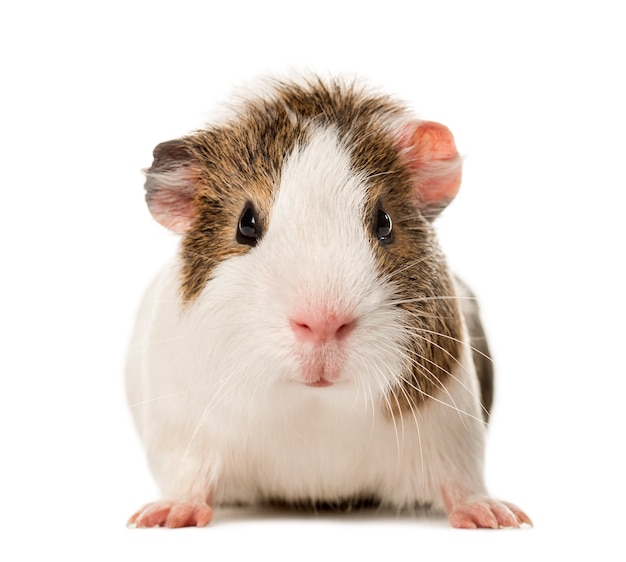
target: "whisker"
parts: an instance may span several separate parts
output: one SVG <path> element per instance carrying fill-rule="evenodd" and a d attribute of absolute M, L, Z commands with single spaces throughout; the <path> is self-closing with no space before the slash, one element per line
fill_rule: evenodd
<path fill-rule="evenodd" d="M 433 301 L 450 300 L 477 300 L 477 298 L 473 296 L 443 295 L 437 296 L 427 296 L 392 300 L 390 304 L 396 305 L 403 304 L 417 303 Z"/>
<path fill-rule="evenodd" d="M 455 337 L 435 331 L 426 329 L 426 328 L 419 327 L 418 329 L 422 332 L 438 336 L 449 339 L 458 343 L 466 347 L 472 351 L 477 353 L 487 359 L 491 362 L 493 362 L 492 358 L 480 350 L 471 345 L 471 343 L 467 342 Z"/>
<path fill-rule="evenodd" d="M 483 404 L 481 395 L 480 396 L 466 385 L 462 380 L 457 377 L 450 371 L 442 367 L 438 364 L 425 356 L 418 354 L 420 358 L 430 363 L 442 371 L 460 385 L 477 401 L 484 413 L 488 415 L 488 411 Z M 433 341 L 418 333 L 414 332 L 413 336 L 424 340 L 439 349 L 453 359 L 458 366 L 463 369 L 465 368 L 461 361 L 443 347 Z M 473 349 L 471 345 L 469 347 Z"/>
<path fill-rule="evenodd" d="M 372 387 L 371 383 L 369 379 L 367 379 L 367 390 L 369 390 L 369 396 L 371 409 L 372 413 L 371 420 L 371 426 L 370 431 L 373 432 L 375 425 L 375 418 L 376 408 L 374 398 L 374 391 Z M 363 384 L 365 385 L 365 381 Z"/>
<path fill-rule="evenodd" d="M 435 387 L 438 388 L 446 394 L 454 408 L 458 412 L 461 422 L 465 427 L 465 421 L 460 414 L 461 411 L 458 407 L 454 398 L 445 384 L 437 377 L 433 371 L 424 365 L 419 365 L 423 375 L 426 374 L 428 380 L 432 381 Z M 428 359 L 417 352 L 417 357 L 423 360 L 425 360 L 431 363 L 454 379 L 454 376 L 446 370 Z"/>
<path fill-rule="evenodd" d="M 402 352 L 402 356 L 412 365 L 418 368 L 423 376 L 441 390 L 446 393 L 455 407 L 456 407 L 456 402 L 443 382 L 437 377 L 433 371 L 426 366 L 418 362 L 419 358 L 429 363 L 454 379 L 457 379 L 450 372 L 425 356 L 414 350 L 404 349 Z M 406 380 L 406 377 L 402 376 L 402 380 Z M 409 386 L 415 388 L 414 384 Z M 413 355 L 417 355 L 417 360 Z"/>
<path fill-rule="evenodd" d="M 399 457 L 401 450 L 398 429 L 395 418 L 393 415 L 393 408 L 389 399 L 388 395 L 388 391 L 391 391 L 391 393 L 394 397 L 397 403 L 399 409 L 400 409 L 399 404 L 395 395 L 393 389 L 389 389 L 387 385 L 379 379 L 378 374 L 374 371 L 374 375 L 379 386 L 383 399 L 385 402 L 391 415 L 391 419 L 393 424 L 396 441 L 397 451 Z"/>
<path fill-rule="evenodd" d="M 393 280 L 395 276 L 396 277 L 410 269 L 415 267 L 426 260 L 430 258 L 432 254 L 427 254 L 404 265 L 404 266 L 394 270 L 394 271 L 389 273 L 384 276 L 384 280 L 387 281 Z"/>
<path fill-rule="evenodd" d="M 383 282 L 389 282 L 399 275 L 433 257 L 435 253 L 434 251 L 429 251 L 431 252 L 426 253 L 418 258 L 413 260 L 409 262 L 403 266 L 385 274 L 382 279 Z"/>
<path fill-rule="evenodd" d="M 230 395 L 231 390 L 236 387 L 236 384 L 231 384 L 228 388 L 226 394 L 224 391 L 225 387 L 237 377 L 237 373 L 234 371 L 223 380 L 215 393 L 205 407 L 188 441 L 181 459 L 181 466 L 189 454 L 192 444 L 204 423 L 214 409 L 216 404 L 219 406 L 226 396 Z"/>
<path fill-rule="evenodd" d="M 414 354 L 419 358 L 431 364 L 457 381 L 480 403 L 475 394 L 470 391 L 461 381 L 450 372 L 428 358 L 424 356 L 415 350 L 405 348 L 400 351 L 403 357 L 412 365 L 419 368 L 422 372 L 423 376 L 434 383 L 439 389 L 446 393 L 452 403 L 450 407 L 456 410 L 460 414 L 462 413 L 469 416 L 475 417 L 457 407 L 456 402 L 443 382 L 436 376 L 434 372 L 424 365 L 418 362 L 413 355 Z M 432 398 L 434 397 L 408 380 L 404 375 L 400 374 L 400 378 L 404 381 L 412 388 L 422 395 Z M 378 345 L 389 350 L 396 351 L 394 347 L 389 344 L 382 342 L 378 342 Z M 463 417 L 461 420 L 464 423 Z"/>
<path fill-rule="evenodd" d="M 402 385 L 398 385 L 405 398 L 412 416 L 414 422 L 417 435 L 420 457 L 420 462 L 422 474 L 424 474 L 424 460 L 422 442 L 421 437 L 421 433 L 419 423 L 417 418 L 416 407 L 413 403 L 406 390 Z"/>
<path fill-rule="evenodd" d="M 192 392 L 194 390 L 193 388 L 187 390 L 176 392 L 155 397 L 143 400 L 129 404 L 129 408 L 132 409 L 152 403 L 165 399 L 174 398 L 186 395 Z"/>
<path fill-rule="evenodd" d="M 409 386 L 414 389 L 419 393 L 434 401 L 455 411 L 460 414 L 461 414 L 481 423 L 483 425 L 487 425 L 483 419 L 477 417 L 470 413 L 460 409 L 454 405 L 441 400 L 419 388 L 414 385 L 408 380 L 403 376 L 399 377 Z"/>

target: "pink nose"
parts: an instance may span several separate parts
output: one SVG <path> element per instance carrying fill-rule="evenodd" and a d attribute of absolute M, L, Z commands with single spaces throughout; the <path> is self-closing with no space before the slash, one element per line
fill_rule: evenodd
<path fill-rule="evenodd" d="M 355 322 L 352 318 L 341 316 L 329 315 L 325 316 L 303 315 L 294 319 L 290 319 L 290 325 L 298 340 L 305 343 L 322 344 L 328 341 L 340 341 L 346 338 L 354 328 Z"/>

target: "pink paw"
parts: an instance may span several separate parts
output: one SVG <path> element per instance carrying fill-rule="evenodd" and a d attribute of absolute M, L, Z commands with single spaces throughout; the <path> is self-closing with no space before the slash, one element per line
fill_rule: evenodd
<path fill-rule="evenodd" d="M 530 518 L 520 509 L 514 505 L 485 497 L 483 498 L 469 499 L 455 506 L 448 514 L 449 520 L 452 526 L 458 528 L 489 528 L 494 529 L 506 527 L 507 528 L 518 528 L 524 524 L 532 526 Z"/>
<path fill-rule="evenodd" d="M 213 514 L 213 508 L 204 503 L 196 504 L 165 501 L 151 503 L 145 506 L 131 517 L 127 524 L 132 527 L 143 528 L 160 526 L 161 527 L 178 528 L 192 526 L 202 527 L 207 525 L 211 521 Z"/>

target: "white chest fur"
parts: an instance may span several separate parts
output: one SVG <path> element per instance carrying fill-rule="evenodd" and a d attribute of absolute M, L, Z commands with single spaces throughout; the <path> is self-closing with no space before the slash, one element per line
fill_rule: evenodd
<path fill-rule="evenodd" d="M 227 329 L 198 324 L 193 310 L 181 314 L 177 302 L 177 268 L 173 266 L 162 273 L 145 298 L 129 357 L 128 394 L 137 425 L 147 449 L 149 462 L 166 498 L 211 495 L 215 503 L 244 503 L 267 499 L 336 501 L 359 496 L 374 496 L 391 505 L 406 506 L 421 503 L 442 507 L 440 481 L 449 471 L 448 449 L 464 465 L 457 468 L 471 474 L 481 472 L 483 433 L 475 398 L 476 390 L 473 369 L 459 367 L 445 393 L 428 402 L 418 411 L 407 411 L 392 419 L 383 412 L 383 398 L 353 380 L 326 388 L 310 388 L 271 373 L 271 366 L 257 364 L 257 357 L 244 347 L 237 359 L 240 369 L 230 376 L 215 377 L 207 365 L 226 367 L 224 354 L 215 350 L 230 337 Z M 249 375 L 246 384 L 241 383 L 242 370 Z M 207 335 L 214 334 L 212 345 L 207 345 Z M 466 352 L 461 362 L 469 364 Z"/>

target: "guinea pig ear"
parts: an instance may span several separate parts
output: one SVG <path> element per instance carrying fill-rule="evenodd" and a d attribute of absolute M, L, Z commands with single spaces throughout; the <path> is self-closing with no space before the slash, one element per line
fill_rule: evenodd
<path fill-rule="evenodd" d="M 178 139 L 159 144 L 153 151 L 154 160 L 151 167 L 145 170 L 146 180 L 144 185 L 146 193 L 146 202 L 153 217 L 161 224 L 175 233 L 186 233 L 194 222 L 196 210 L 194 200 L 200 175 L 200 167 L 198 162 L 191 152 L 184 139 Z"/>
<path fill-rule="evenodd" d="M 399 138 L 400 147 L 407 166 L 413 174 L 415 193 L 421 205 L 429 211 L 428 216 L 432 220 L 450 203 L 457 193 L 461 184 L 462 161 L 455 144 L 452 134 L 447 127 L 435 122 L 414 121 L 409 123 L 402 127 Z"/>

